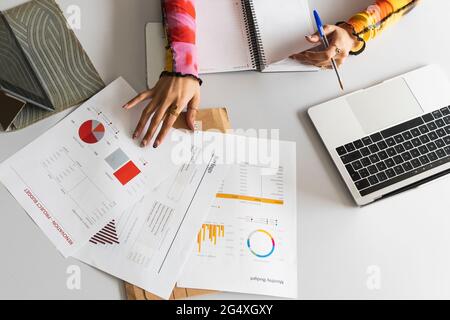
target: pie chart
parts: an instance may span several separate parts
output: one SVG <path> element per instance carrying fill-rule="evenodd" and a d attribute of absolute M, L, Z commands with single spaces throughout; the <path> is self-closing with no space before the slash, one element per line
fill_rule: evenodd
<path fill-rule="evenodd" d="M 81 140 L 87 144 L 93 144 L 97 143 L 102 140 L 105 134 L 105 129 L 104 125 L 100 122 L 95 120 L 90 120 L 85 122 L 80 126 L 79 131 L 79 136 Z"/>

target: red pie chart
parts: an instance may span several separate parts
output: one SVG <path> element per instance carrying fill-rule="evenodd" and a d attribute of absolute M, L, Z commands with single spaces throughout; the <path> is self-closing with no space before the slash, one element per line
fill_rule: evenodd
<path fill-rule="evenodd" d="M 80 126 L 79 131 L 79 136 L 81 140 L 87 144 L 93 144 L 97 143 L 102 140 L 105 134 L 105 129 L 104 125 L 100 122 L 95 120 L 90 120 L 85 122 Z"/>

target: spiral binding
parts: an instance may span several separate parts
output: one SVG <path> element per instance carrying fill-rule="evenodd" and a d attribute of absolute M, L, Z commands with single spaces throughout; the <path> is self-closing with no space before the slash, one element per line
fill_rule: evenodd
<path fill-rule="evenodd" d="M 262 71 L 267 65 L 267 64 L 260 32 L 256 17 L 253 0 L 241 0 L 244 17 L 245 26 L 248 38 L 248 41 L 251 52 L 251 56 L 253 67 L 257 69 L 258 71 Z"/>

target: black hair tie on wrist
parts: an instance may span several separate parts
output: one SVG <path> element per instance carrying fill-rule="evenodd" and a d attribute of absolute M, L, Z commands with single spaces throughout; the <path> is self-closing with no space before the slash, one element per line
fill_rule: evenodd
<path fill-rule="evenodd" d="M 184 74 L 177 72 L 175 72 L 163 71 L 160 76 L 160 78 L 167 76 L 178 77 L 188 77 L 196 80 L 199 82 L 200 86 L 203 84 L 203 81 L 198 77 L 191 74 Z"/>
<path fill-rule="evenodd" d="M 349 54 L 355 56 L 359 55 L 360 54 L 365 51 L 366 47 L 366 41 L 358 34 L 356 32 L 353 26 L 348 23 L 344 21 L 340 21 L 335 24 L 337 26 L 339 26 L 343 24 L 350 26 L 352 29 L 352 34 L 358 41 L 363 43 L 362 47 L 357 51 L 350 51 Z"/>

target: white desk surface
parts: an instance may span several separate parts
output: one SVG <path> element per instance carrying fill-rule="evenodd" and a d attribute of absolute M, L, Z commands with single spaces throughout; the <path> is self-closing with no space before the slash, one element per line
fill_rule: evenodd
<path fill-rule="evenodd" d="M 356 208 L 334 168 L 306 114 L 307 108 L 341 94 L 332 71 L 312 74 L 269 74 L 245 73 L 205 76 L 202 106 L 228 106 L 234 128 L 281 129 L 281 139 L 296 141 L 298 149 L 298 195 L 299 283 L 300 297 L 304 299 L 329 299 L 450 298 L 450 213 L 447 209 L 445 191 L 450 185 L 450 180 L 446 179 L 362 209 Z M 0 186 L 0 261 L 0 298 L 85 299 L 121 299 L 125 297 L 122 282 L 74 260 L 64 260 L 4 188 Z M 364 88 L 388 78 L 430 63 L 438 63 L 450 76 L 450 42 L 446 38 L 447 23 L 445 16 L 450 10 L 450 1 L 444 0 L 423 1 L 416 10 L 369 45 L 365 54 L 349 60 L 341 71 L 348 91 Z M 159 0 L 59 0 L 63 10 L 73 3 L 81 7 L 82 27 L 76 33 L 107 84 L 119 76 L 124 76 L 138 91 L 145 88 L 145 54 L 144 29 L 146 22 L 160 20 Z M 0 133 L 0 162 L 10 156 L 62 118 L 61 114 L 21 132 L 10 134 Z M 319 9 L 325 21 L 335 22 L 370 4 L 373 0 L 310 0 L 311 6 Z M 81 269 L 81 290 L 71 291 L 66 288 L 66 268 L 71 265 L 79 265 Z M 381 273 L 381 288 L 371 291 L 366 284 L 368 278 L 367 270 L 375 265 Z M 211 298 L 236 299 L 261 298 L 256 296 L 220 294 Z M 24 1 L 3 0 L 0 9 L 5 9 Z"/>

